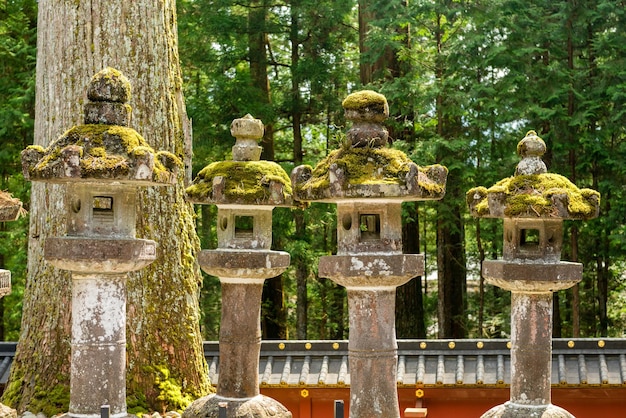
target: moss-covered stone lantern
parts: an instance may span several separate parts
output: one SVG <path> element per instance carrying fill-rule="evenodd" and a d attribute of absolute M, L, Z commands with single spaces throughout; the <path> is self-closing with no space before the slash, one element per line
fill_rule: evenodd
<path fill-rule="evenodd" d="M 580 189 L 563 176 L 548 173 L 541 157 L 546 150 L 545 142 L 530 130 L 518 144 L 517 151 L 522 158 L 518 165 L 514 176 L 503 179 L 490 188 L 477 187 L 467 191 L 467 202 L 473 217 L 504 218 L 504 229 L 503 259 L 483 261 L 482 273 L 487 282 L 512 292 L 511 333 L 511 378 L 510 401 L 491 409 L 483 417 L 537 418 L 558 417 L 573 417 L 569 412 L 551 404 L 552 308 L 553 292 L 571 287 L 582 279 L 583 264 L 560 261 L 563 236 L 563 219 L 589 219 L 598 216 L 600 196 L 598 192 L 588 189 Z"/>
<path fill-rule="evenodd" d="M 401 202 L 440 199 L 444 196 L 447 173 L 447 169 L 439 165 L 419 167 L 400 151 L 387 148 L 388 133 L 382 123 L 389 115 L 387 100 L 383 95 L 370 91 L 362 91 L 350 95 L 342 102 L 346 117 L 353 123 L 342 148 L 333 151 L 314 168 L 307 166 L 296 167 L 291 174 L 295 200 L 307 202 L 329 202 L 337 204 L 337 255 L 321 257 L 319 263 L 319 275 L 330 279 L 347 288 L 349 308 L 349 363 L 351 379 L 350 418 L 374 417 L 400 418 L 396 384 L 397 348 L 395 333 L 395 288 L 424 272 L 424 255 L 402 254 Z"/>
<path fill-rule="evenodd" d="M 292 205 L 292 195 L 290 179 L 284 170 L 275 162 L 259 161 L 261 150 L 258 144 L 264 133 L 263 123 L 249 115 L 232 122 L 231 133 L 237 139 L 232 151 L 233 161 L 213 162 L 200 171 L 187 191 L 188 200 L 200 204 L 213 204 L 218 206 L 217 223 L 218 248 L 214 250 L 202 250 L 199 255 L 199 263 L 204 272 L 220 278 L 222 293 L 222 305 L 219 341 L 220 360 L 217 393 L 200 399 L 191 404 L 183 414 L 183 418 L 221 418 L 219 405 L 226 406 L 226 417 L 273 418 L 289 418 L 293 415 L 278 402 L 266 396 L 260 395 L 258 372 L 261 341 L 260 318 L 262 289 L 265 279 L 278 276 L 290 265 L 290 255 L 285 252 L 271 250 L 272 236 L 272 211 L 274 207 Z"/>
<path fill-rule="evenodd" d="M 22 202 L 18 199 L 12 197 L 9 193 L 0 190 L 0 222 L 4 222 L 17 220 L 24 211 L 22 207 Z M 10 293 L 11 291 L 11 274 L 9 270 L 0 269 L 0 298 Z"/>
<path fill-rule="evenodd" d="M 66 184 L 67 236 L 48 238 L 44 245 L 44 258 L 56 268 L 72 271 L 72 325 L 70 398 L 69 415 L 82 418 L 100 416 L 101 405 L 109 404 L 112 418 L 126 416 L 126 273 L 140 269 L 154 261 L 156 256 L 156 242 L 135 237 L 135 198 L 139 187 L 173 184 L 183 163 L 169 152 L 155 152 L 135 130 L 129 127 L 131 109 L 127 103 L 130 97 L 130 84 L 125 75 L 109 67 L 93 76 L 88 88 L 84 124 L 71 128 L 47 147 L 31 146 L 22 152 L 23 173 L 27 180 Z"/>

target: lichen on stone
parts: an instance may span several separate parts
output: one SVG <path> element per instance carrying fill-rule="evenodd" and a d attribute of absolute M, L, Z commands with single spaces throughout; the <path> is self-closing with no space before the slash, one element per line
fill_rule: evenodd
<path fill-rule="evenodd" d="M 114 179 L 123 180 L 130 174 L 135 161 L 155 152 L 138 132 L 131 128 L 117 125 L 95 124 L 87 124 L 73 127 L 67 131 L 45 149 L 35 146 L 28 147 L 23 154 L 23 160 L 26 166 L 28 177 L 37 180 L 63 178 L 65 173 L 63 168 L 65 163 L 62 155 L 64 151 L 79 150 L 80 179 Z M 171 172 L 183 166 L 181 160 L 173 154 L 162 151 L 158 153 L 162 158 L 154 159 L 152 170 L 152 181 L 158 183 L 170 183 L 174 177 Z M 25 155 L 41 154 L 41 158 L 35 162 L 30 162 Z M 167 161 L 166 166 L 161 161 Z"/>
<path fill-rule="evenodd" d="M 369 90 L 364 90 L 348 95 L 341 104 L 344 109 L 356 110 L 360 110 L 368 108 L 375 108 L 380 109 L 381 113 L 385 109 L 387 102 L 385 96 L 376 92 Z"/>
<path fill-rule="evenodd" d="M 405 184 L 407 175 L 413 162 L 402 151 L 388 148 L 348 148 L 335 149 L 311 171 L 311 177 L 304 183 L 296 184 L 296 193 L 304 191 L 313 196 L 321 194 L 322 190 L 330 188 L 330 167 L 335 164 L 338 169 L 342 170 L 349 186 L 393 184 L 401 186 Z M 418 178 L 420 186 L 434 196 L 445 192 L 445 181 L 441 183 L 431 180 L 427 174 L 432 166 L 419 168 Z"/>
<path fill-rule="evenodd" d="M 194 202 L 201 203 L 248 204 L 268 204 L 271 195 L 270 184 L 275 183 L 282 185 L 282 199 L 286 205 L 291 201 L 292 190 L 290 179 L 282 167 L 276 163 L 269 161 L 224 161 L 211 163 L 199 172 L 192 185 L 186 189 L 187 196 Z M 223 193 L 223 200 L 217 202 L 213 193 L 214 182 L 215 178 L 222 178 L 225 182 Z"/>
<path fill-rule="evenodd" d="M 512 176 L 501 180 L 488 189 L 484 187 L 476 187 L 469 190 L 466 195 L 466 199 L 471 211 L 475 216 L 484 217 L 494 216 L 494 212 L 498 213 L 501 208 L 494 208 L 493 204 L 503 204 L 503 215 L 509 217 L 557 217 L 575 219 L 588 219 L 597 216 L 600 194 L 596 191 L 589 189 L 580 189 L 566 178 L 560 175 L 551 173 Z M 566 196 L 567 208 L 559 207 L 559 196 Z M 493 196 L 496 203 L 490 203 L 489 196 Z M 502 195 L 503 200 L 495 198 Z M 567 213 L 563 214 L 561 209 L 565 209 Z"/>

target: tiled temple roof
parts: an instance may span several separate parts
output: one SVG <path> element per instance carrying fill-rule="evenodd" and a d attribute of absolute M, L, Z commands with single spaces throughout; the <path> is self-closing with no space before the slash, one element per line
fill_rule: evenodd
<path fill-rule="evenodd" d="M 510 352 L 507 340 L 398 340 L 398 350 L 397 387 L 507 387 L 510 383 Z M 334 387 L 349 386 L 350 382 L 348 363 L 348 341 L 263 341 L 260 358 L 259 377 L 261 387 Z M 552 387 L 626 386 L 626 339 L 554 339 L 553 344 Z M 217 343 L 205 343 L 205 355 L 210 368 L 210 377 L 215 385 L 219 379 L 219 356 Z"/>
<path fill-rule="evenodd" d="M 507 387 L 510 382 L 510 353 L 507 340 L 398 340 L 397 387 L 449 387 L 462 388 L 485 387 Z M 349 387 L 348 341 L 263 341 L 260 358 L 259 377 L 261 387 L 289 388 L 320 387 Z M 553 343 L 552 386 L 564 388 L 571 387 L 626 387 L 626 339 L 554 339 Z M 0 342 L 0 384 L 5 384 L 8 380 L 10 365 L 15 354 L 16 342 Z M 219 355 L 217 342 L 204 342 L 204 350 L 212 383 L 217 384 L 219 377 Z"/>

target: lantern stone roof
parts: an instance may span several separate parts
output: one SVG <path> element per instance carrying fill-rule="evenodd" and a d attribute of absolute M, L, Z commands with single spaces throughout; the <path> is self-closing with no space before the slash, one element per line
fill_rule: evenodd
<path fill-rule="evenodd" d="M 533 131 L 529 131 L 517 146 L 517 152 L 522 158 L 516 169 L 515 175 L 501 180 L 489 188 L 481 186 L 470 189 L 466 194 L 466 198 L 471 214 L 476 217 L 482 217 L 501 218 L 505 217 L 518 218 L 578 219 L 589 219 L 597 217 L 599 212 L 600 195 L 597 191 L 585 188 L 580 189 L 565 177 L 557 174 L 547 173 L 546 167 L 541 158 L 545 151 L 545 142 Z"/>
<path fill-rule="evenodd" d="M 400 150 L 388 148 L 388 131 L 381 123 L 388 117 L 389 112 L 386 98 L 378 93 L 366 90 L 349 95 L 343 102 L 346 118 L 352 121 L 353 125 L 346 134 L 346 140 L 341 148 L 333 151 L 314 168 L 305 164 L 295 168 L 291 175 L 295 198 L 301 201 L 323 201 L 334 202 L 345 199 L 373 198 L 394 199 L 405 201 L 414 200 L 441 199 L 445 193 L 447 169 L 440 165 L 419 167 Z"/>
<path fill-rule="evenodd" d="M 209 164 L 198 173 L 191 186 L 186 189 L 188 199 L 194 203 L 207 204 L 236 205 L 256 205 L 289 206 L 292 202 L 292 189 L 289 177 L 281 166 L 271 161 L 223 161 Z"/>
<path fill-rule="evenodd" d="M 4 222 L 16 220 L 20 215 L 24 213 L 24 209 L 22 207 L 22 202 L 18 199 L 13 197 L 8 193 L 0 190 L 0 221 Z"/>
<path fill-rule="evenodd" d="M 27 147 L 22 153 L 23 173 L 26 179 L 58 183 L 82 181 L 94 182 L 111 181 L 126 183 L 139 183 L 149 185 L 171 184 L 176 182 L 178 171 L 182 166 L 181 160 L 172 153 L 164 151 L 155 152 L 138 132 L 128 126 L 130 121 L 130 106 L 126 103 L 130 97 L 130 83 L 122 73 L 112 68 L 108 68 L 93 76 L 88 89 L 88 98 L 90 102 L 85 105 L 85 124 L 73 127 L 63 134 L 46 148 L 36 145 Z"/>
<path fill-rule="evenodd" d="M 234 160 L 210 163 L 199 172 L 191 185 L 186 190 L 187 197 L 191 202 L 201 204 L 261 206 L 291 206 L 293 202 L 291 181 L 284 169 L 276 162 L 259 160 L 262 148 L 256 143 L 263 137 L 264 128 L 262 122 L 248 114 L 242 118 L 236 119 L 231 123 L 231 134 L 237 139 L 232 151 Z"/>

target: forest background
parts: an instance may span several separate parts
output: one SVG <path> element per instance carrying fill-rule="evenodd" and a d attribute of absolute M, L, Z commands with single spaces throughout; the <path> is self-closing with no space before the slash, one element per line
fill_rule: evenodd
<path fill-rule="evenodd" d="M 580 187 L 589 187 L 602 192 L 601 213 L 597 220 L 565 223 L 563 259 L 584 263 L 584 280 L 572 289 L 554 293 L 554 336 L 626 336 L 626 113 L 626 2 L 613 0 L 409 0 L 290 0 L 178 0 L 179 49 L 185 85 L 187 111 L 194 124 L 193 174 L 210 162 L 228 159 L 234 141 L 229 132 L 230 121 L 249 113 L 265 122 L 263 159 L 278 161 L 287 171 L 302 163 L 314 165 L 341 143 L 346 128 L 340 101 L 350 92 L 367 87 L 387 96 L 391 113 L 388 125 L 394 146 L 406 152 L 418 165 L 443 164 L 449 168 L 447 195 L 441 202 L 403 204 L 404 252 L 426 253 L 426 274 L 397 289 L 397 334 L 399 338 L 507 337 L 509 330 L 509 293 L 484 283 L 479 273 L 482 259 L 501 256 L 502 229 L 500 220 L 470 218 L 465 203 L 465 191 L 477 185 L 489 186 L 514 172 L 516 143 L 532 128 L 546 141 L 549 152 L 543 157 L 549 170 L 566 176 Z M 266 281 L 263 299 L 263 338 L 347 339 L 346 290 L 316 275 L 318 256 L 333 253 L 336 247 L 334 205 L 313 204 L 306 210 L 278 208 L 274 212 L 274 248 L 289 251 L 293 265 L 282 276 Z M 0 0 L 0 189 L 9 191 L 29 206 L 29 185 L 21 175 L 20 151 L 33 142 L 37 1 L 30 0 Z M 0 226 L 0 267 L 12 271 L 13 294 L 0 299 L 0 340 L 18 340 L 26 266 L 28 217 Z M 203 338 L 217 340 L 220 306 L 219 280 L 205 275 L 201 298 Z M 215 206 L 197 207 L 197 230 L 204 248 L 216 248 Z"/>

